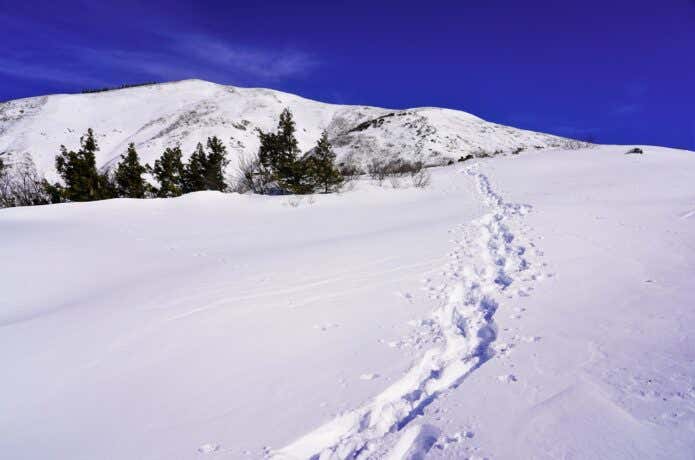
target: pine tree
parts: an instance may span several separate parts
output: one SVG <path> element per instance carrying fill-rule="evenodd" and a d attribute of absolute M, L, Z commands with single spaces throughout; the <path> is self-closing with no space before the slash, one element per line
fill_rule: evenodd
<path fill-rule="evenodd" d="M 77 152 L 69 151 L 62 144 L 60 148 L 60 154 L 56 157 L 55 164 L 57 170 L 65 184 L 63 191 L 65 198 L 70 201 L 89 201 L 101 199 L 109 194 L 99 187 L 104 185 L 96 168 L 95 154 L 99 149 L 91 127 L 84 136 L 80 138 L 81 149 Z"/>
<path fill-rule="evenodd" d="M 195 152 L 190 157 L 188 162 L 184 167 L 183 183 L 184 193 L 187 193 L 206 190 L 207 157 L 201 143 L 198 143 Z"/>
<path fill-rule="evenodd" d="M 206 158 L 205 167 L 205 181 L 207 190 L 225 191 L 227 187 L 224 180 L 224 170 L 229 162 L 226 157 L 226 149 L 223 143 L 215 136 L 207 139 L 207 147 L 209 151 Z"/>
<path fill-rule="evenodd" d="M 114 176 L 109 170 L 98 174 L 98 198 L 96 199 L 102 200 L 115 198 L 119 198 L 119 188 Z"/>
<path fill-rule="evenodd" d="M 260 144 L 257 157 L 258 161 L 258 170 L 254 174 L 261 178 L 261 181 L 269 186 L 269 191 L 274 187 L 274 183 L 276 180 L 277 173 L 275 165 L 276 163 L 275 159 L 277 150 L 277 137 L 276 133 L 266 133 L 257 128 Z"/>
<path fill-rule="evenodd" d="M 48 180 L 44 179 L 41 185 L 45 193 L 48 198 L 48 202 L 52 204 L 62 203 L 64 200 L 64 188 L 57 182 L 51 184 Z"/>
<path fill-rule="evenodd" d="M 140 164 L 139 157 L 133 143 L 130 143 L 126 154 L 121 156 L 121 162 L 119 163 L 115 172 L 115 181 L 118 195 L 122 197 L 131 198 L 144 198 L 147 190 L 147 183 L 142 175 L 148 170 Z"/>
<path fill-rule="evenodd" d="M 332 150 L 330 142 L 328 140 L 327 133 L 324 131 L 315 148 L 311 155 L 305 161 L 308 175 L 315 188 L 321 190 L 326 193 L 339 189 L 344 180 L 341 174 L 335 166 L 335 161 L 336 155 Z"/>
<path fill-rule="evenodd" d="M 151 170 L 155 178 L 159 182 L 159 187 L 156 191 L 156 195 L 161 198 L 170 197 L 176 197 L 181 195 L 184 189 L 183 184 L 184 170 L 184 166 L 181 159 L 183 154 L 178 146 L 173 148 L 167 148 L 163 153 L 161 157 L 155 161 L 154 166 Z"/>
<path fill-rule="evenodd" d="M 260 146 L 258 156 L 262 169 L 261 173 L 267 173 L 282 191 L 293 193 L 306 193 L 310 191 L 307 184 L 306 170 L 298 160 L 298 156 L 300 152 L 295 135 L 296 128 L 291 112 L 286 107 L 280 115 L 277 133 L 265 133 L 259 130 Z"/>
<path fill-rule="evenodd" d="M 282 175 L 291 176 L 292 168 L 293 164 L 297 161 L 298 154 L 300 153 L 295 135 L 296 128 L 292 113 L 285 107 L 279 118 L 277 138 L 278 144 L 278 150 L 276 160 L 276 165 Z"/>
<path fill-rule="evenodd" d="M 226 157 L 226 149 L 222 142 L 216 137 L 212 137 L 207 139 L 207 146 L 210 153 L 206 153 L 201 143 L 198 143 L 196 149 L 183 169 L 183 188 L 185 193 L 197 191 L 208 190 L 225 191 L 227 186 L 224 180 L 224 169 L 229 162 Z"/>

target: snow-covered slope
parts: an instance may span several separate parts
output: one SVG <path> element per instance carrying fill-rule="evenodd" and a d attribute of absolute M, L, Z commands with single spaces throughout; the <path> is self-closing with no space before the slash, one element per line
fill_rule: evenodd
<path fill-rule="evenodd" d="M 431 164 L 440 164 L 447 159 L 482 150 L 493 152 L 498 150 L 509 151 L 519 147 L 533 148 L 562 145 L 567 139 L 490 123 L 467 113 L 447 109 L 423 108 L 404 110 L 391 110 L 372 107 L 331 105 L 268 89 L 250 89 L 225 86 L 198 80 L 188 80 L 178 82 L 137 87 L 90 94 L 45 96 L 0 103 L 0 152 L 30 153 L 42 171 L 52 177 L 54 160 L 61 143 L 72 149 L 79 145 L 79 138 L 90 126 L 97 134 L 101 149 L 98 158 L 99 166 L 118 160 L 130 142 L 134 142 L 144 162 L 153 162 L 166 147 L 180 144 L 186 155 L 209 136 L 218 135 L 228 147 L 233 161 L 239 156 L 255 153 L 258 146 L 256 128 L 270 130 L 276 127 L 279 114 L 283 108 L 290 107 L 297 123 L 300 148 L 305 151 L 313 147 L 322 130 L 327 130 L 341 160 L 350 155 L 358 162 L 373 156 L 400 157 L 419 159 Z"/>
<path fill-rule="evenodd" d="M 166 200 L 116 200 L 0 210 L 0 364 L 0 457 L 16 459 L 145 459 L 332 458 L 387 459 L 648 458 L 691 459 L 695 448 L 695 291 L 691 288 L 695 272 L 695 153 L 645 146 L 645 155 L 624 155 L 627 148 L 606 146 L 587 150 L 547 150 L 434 169 L 431 189 L 379 188 L 365 179 L 352 192 L 299 199 L 204 192 Z"/>

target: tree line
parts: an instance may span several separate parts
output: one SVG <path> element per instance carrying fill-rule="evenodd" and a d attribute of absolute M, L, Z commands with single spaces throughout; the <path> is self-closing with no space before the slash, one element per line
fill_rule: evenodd
<path fill-rule="evenodd" d="M 129 84 L 124 84 L 117 86 L 113 87 L 91 88 L 87 88 L 80 91 L 83 94 L 95 93 L 111 91 L 120 89 L 124 89 L 138 87 L 155 85 L 159 83 L 156 81 L 152 81 L 148 82 Z"/>
<path fill-rule="evenodd" d="M 295 136 L 296 128 L 291 111 L 285 109 L 280 115 L 276 132 L 257 131 L 260 143 L 258 153 L 250 159 L 240 159 L 235 183 L 229 184 L 225 177 L 225 169 L 229 163 L 226 147 L 220 139 L 215 136 L 208 138 L 206 144 L 199 143 L 185 164 L 180 147 L 167 148 L 153 165 L 142 164 L 134 144 L 130 143 L 116 167 L 99 171 L 96 164 L 96 152 L 100 151 L 95 135 L 91 127 L 80 139 L 80 149 L 70 151 L 62 144 L 54 165 L 62 181 L 50 183 L 38 174 L 30 156 L 25 155 L 11 165 L 0 159 L 0 207 L 22 206 L 52 203 L 93 201 L 121 197 L 129 198 L 176 197 L 186 193 L 206 190 L 250 192 L 264 194 L 291 194 L 328 193 L 338 191 L 345 180 L 335 163 L 335 156 L 325 131 L 313 149 L 302 156 Z"/>

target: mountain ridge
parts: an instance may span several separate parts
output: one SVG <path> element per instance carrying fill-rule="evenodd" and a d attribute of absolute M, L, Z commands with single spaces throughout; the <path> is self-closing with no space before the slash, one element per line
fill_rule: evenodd
<path fill-rule="evenodd" d="M 54 178 L 53 160 L 61 144 L 70 149 L 78 147 L 80 137 L 89 127 L 95 130 L 101 148 L 96 160 L 100 167 L 109 167 L 118 161 L 130 142 L 134 142 L 143 161 L 152 163 L 165 148 L 180 145 L 186 157 L 191 153 L 197 143 L 216 135 L 227 145 L 233 166 L 239 158 L 255 154 L 258 144 L 256 129 L 274 130 L 281 109 L 287 107 L 293 112 L 297 127 L 297 138 L 302 152 L 311 149 L 323 130 L 327 132 L 340 161 L 350 160 L 365 166 L 373 157 L 418 159 L 427 164 L 442 164 L 468 154 L 479 152 L 510 152 L 519 148 L 542 148 L 563 146 L 569 139 L 488 122 L 467 112 L 435 107 L 392 109 L 369 106 L 331 104 L 272 89 L 228 86 L 196 79 L 190 79 L 89 93 L 44 95 L 0 103 L 0 153 L 32 155 L 40 171 Z"/>

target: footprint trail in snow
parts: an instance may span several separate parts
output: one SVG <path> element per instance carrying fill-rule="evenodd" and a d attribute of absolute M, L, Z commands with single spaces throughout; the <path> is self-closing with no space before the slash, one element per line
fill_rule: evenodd
<path fill-rule="evenodd" d="M 422 411 L 445 391 L 458 385 L 473 371 L 492 356 L 494 351 L 490 345 L 497 336 L 494 315 L 500 304 L 518 295 L 526 295 L 525 288 L 539 276 L 536 268 L 531 266 L 528 250 L 533 247 L 522 240 L 523 232 L 512 233 L 509 225 L 529 212 L 531 206 L 506 203 L 492 188 L 487 177 L 474 164 L 463 172 L 473 178 L 489 212 L 468 224 L 457 227 L 456 231 L 460 235 L 445 267 L 443 285 L 432 294 L 438 304 L 428 321 L 431 348 L 398 380 L 362 406 L 343 414 L 319 427 L 285 447 L 268 454 L 271 460 L 325 460 L 382 458 L 386 455 L 401 457 L 400 452 L 408 452 L 406 458 L 423 458 L 434 442 L 430 439 L 433 429 L 420 429 L 411 424 Z M 400 436 L 390 453 L 385 439 Z"/>

